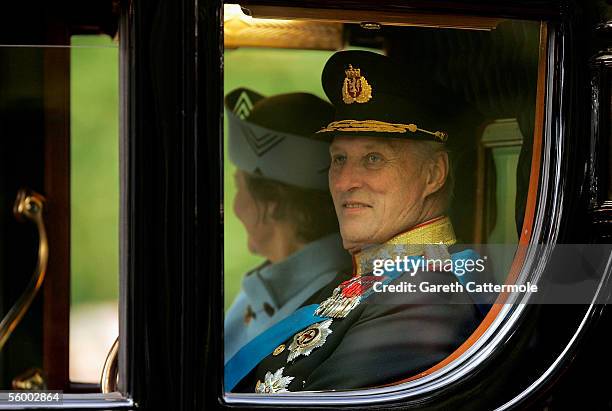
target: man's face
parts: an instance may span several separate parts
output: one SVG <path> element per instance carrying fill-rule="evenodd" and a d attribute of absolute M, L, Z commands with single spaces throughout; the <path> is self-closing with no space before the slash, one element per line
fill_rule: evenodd
<path fill-rule="evenodd" d="M 427 210 L 425 206 L 425 200 L 430 191 L 430 178 L 425 166 L 426 162 L 416 150 L 411 150 L 415 142 L 407 140 L 366 137 L 336 137 L 330 147 L 331 163 L 329 173 L 329 184 L 345 248 L 354 251 L 367 245 L 383 243 L 395 235 L 425 221 Z"/>

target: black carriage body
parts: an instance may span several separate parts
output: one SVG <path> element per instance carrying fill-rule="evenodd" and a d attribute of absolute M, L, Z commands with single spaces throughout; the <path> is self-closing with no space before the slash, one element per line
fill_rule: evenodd
<path fill-rule="evenodd" d="M 37 39 L 32 28 L 62 25 L 69 34 L 71 27 L 112 27 L 107 18 L 97 19 L 110 3 L 119 20 L 121 71 L 121 243 L 122 251 L 120 388 L 128 401 L 118 407 L 147 409 L 192 410 L 254 407 L 241 402 L 227 404 L 222 395 L 223 367 L 223 187 L 222 183 L 223 5 L 218 1 L 195 1 L 134 0 L 117 2 L 99 2 L 91 10 L 75 4 L 53 10 L 37 8 L 13 10 L 12 22 L 1 29 L 3 44 L 33 44 L 48 40 L 48 31 L 41 30 Z M 610 183 L 610 122 L 612 106 L 612 8 L 603 2 L 541 1 L 311 1 L 289 2 L 271 1 L 244 1 L 244 6 L 259 5 L 316 9 L 381 11 L 513 18 L 546 22 L 547 44 L 541 178 L 545 182 L 538 201 L 537 236 L 531 241 L 541 244 L 574 244 L 609 243 L 612 236 L 612 198 L 608 198 Z M 612 397 L 605 380 L 591 370 L 607 371 L 612 365 L 612 356 L 605 345 L 612 318 L 608 305 L 530 305 L 522 314 L 519 322 L 483 363 L 460 380 L 429 393 L 382 402 L 374 395 L 371 404 L 362 403 L 356 408 L 447 409 L 602 409 L 612 408 Z M 4 282 L 13 280 L 6 276 L 20 259 L 31 259 L 31 252 L 15 251 L 11 239 L 27 242 L 9 220 L 15 188 L 27 184 L 42 192 L 50 190 L 43 177 L 53 159 L 43 154 L 54 141 L 53 132 L 34 122 L 25 140 L 8 141 L 23 125 L 2 105 L 3 133 L 0 148 L 2 210 L 0 240 Z M 43 358 L 43 346 L 29 344 L 8 346 L 11 358 L 0 372 L 6 386 L 20 356 Z M 40 337 L 44 307 L 40 300 L 22 326 L 32 335 Z M 34 159 L 25 174 L 16 173 L 15 155 L 27 151 L 28 143 Z M 4 286 L 0 301 L 4 312 L 18 293 L 19 285 Z M 609 266 L 601 274 L 605 293 L 612 291 Z M 300 409 L 319 408 L 314 404 L 292 405 Z M 546 255 L 532 255 L 532 261 L 550 258 Z M 259 407 L 284 408 L 279 402 Z M 40 66 L 32 66 L 32 76 L 39 75 Z M 36 115 L 45 116 L 41 104 Z M 352 406 L 327 404 L 333 408 Z M 542 275 L 555 275 L 549 270 Z"/>

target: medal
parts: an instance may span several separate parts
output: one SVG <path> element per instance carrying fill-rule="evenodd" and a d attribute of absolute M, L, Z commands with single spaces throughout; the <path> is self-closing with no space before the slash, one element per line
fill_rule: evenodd
<path fill-rule="evenodd" d="M 313 350 L 323 345 L 326 341 L 327 336 L 333 332 L 329 328 L 332 322 L 331 318 L 323 322 L 312 325 L 305 330 L 300 332 L 295 335 L 289 349 L 290 353 L 286 362 L 290 362 L 300 355 L 308 356 Z"/>
<path fill-rule="evenodd" d="M 287 388 L 288 386 L 295 377 L 283 376 L 284 366 L 272 374 L 271 372 L 267 372 L 264 378 L 264 383 L 258 380 L 255 388 L 255 393 L 266 394 L 277 393 L 290 392 Z"/>
<path fill-rule="evenodd" d="M 385 277 L 375 276 L 356 276 L 342 283 L 334 289 L 332 296 L 328 298 L 319 305 L 315 312 L 316 315 L 324 317 L 343 318 L 347 316 L 361 301 L 362 295 L 370 289 L 374 283 L 384 280 Z"/>
<path fill-rule="evenodd" d="M 450 257 L 447 250 L 447 246 L 457 243 L 450 220 L 445 215 L 421 224 L 406 232 L 399 234 L 380 246 L 372 246 L 358 253 L 354 257 L 356 276 L 342 283 L 334 289 L 332 296 L 323 301 L 316 309 L 315 314 L 322 317 L 341 318 L 345 317 L 366 298 L 373 292 L 372 288 L 375 282 L 388 283 L 402 274 L 393 270 L 382 276 L 364 275 L 373 271 L 374 260 L 393 260 L 397 257 L 410 256 L 415 257 L 425 254 L 432 257 Z M 353 69 L 351 76 L 355 78 L 361 75 Z"/>

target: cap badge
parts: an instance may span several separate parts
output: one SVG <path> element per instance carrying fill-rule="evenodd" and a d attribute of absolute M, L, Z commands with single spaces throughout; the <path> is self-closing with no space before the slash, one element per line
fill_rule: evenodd
<path fill-rule="evenodd" d="M 322 346 L 326 341 L 328 335 L 332 333 L 330 327 L 332 320 L 330 319 L 323 322 L 312 325 L 305 330 L 296 334 L 289 348 L 290 353 L 286 361 L 289 362 L 301 355 L 307 356 L 315 349 Z"/>
<path fill-rule="evenodd" d="M 367 103 L 372 97 L 372 88 L 367 81 L 365 77 L 361 76 L 360 69 L 356 68 L 349 64 L 349 68 L 344 71 L 346 76 L 343 83 L 342 94 L 344 103 L 351 104 L 355 102 L 360 103 Z"/>

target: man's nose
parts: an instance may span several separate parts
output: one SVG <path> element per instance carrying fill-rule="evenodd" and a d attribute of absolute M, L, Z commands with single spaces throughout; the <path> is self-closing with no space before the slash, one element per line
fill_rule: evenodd
<path fill-rule="evenodd" d="M 346 162 L 343 166 L 337 169 L 330 169 L 329 176 L 330 189 L 341 192 L 347 192 L 362 187 L 363 183 L 363 178 L 359 165 L 350 162 Z"/>

